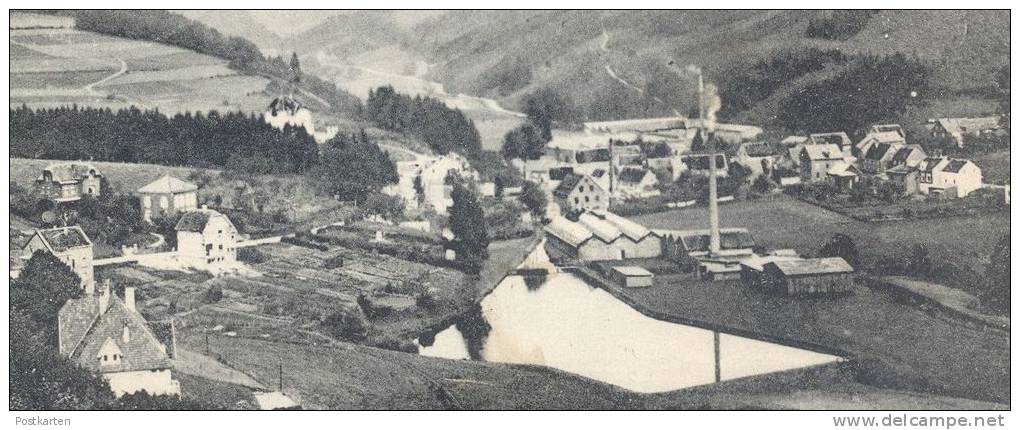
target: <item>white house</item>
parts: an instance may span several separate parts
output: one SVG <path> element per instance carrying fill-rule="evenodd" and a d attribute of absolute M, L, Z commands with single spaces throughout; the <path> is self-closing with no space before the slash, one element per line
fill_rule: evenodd
<path fill-rule="evenodd" d="M 142 214 L 143 221 L 151 221 L 153 217 L 169 213 L 188 211 L 198 208 L 198 186 L 169 175 L 163 176 L 142 187 L 138 191 L 141 200 Z"/>
<path fill-rule="evenodd" d="M 152 324 L 146 321 L 136 308 L 134 287 L 125 287 L 123 300 L 110 292 L 110 284 L 106 282 L 98 296 L 90 290 L 81 298 L 68 300 L 58 312 L 58 350 L 60 354 L 87 370 L 100 375 L 109 382 L 111 390 L 118 396 L 144 391 L 152 395 L 180 395 L 180 384 L 172 378 L 172 362 L 175 352 L 174 328 L 172 322 Z"/>
<path fill-rule="evenodd" d="M 940 158 L 928 158 L 919 165 L 918 182 L 918 189 L 921 194 L 954 198 L 967 196 L 972 192 L 982 187 L 982 173 L 979 167 L 969 160 L 942 157 Z"/>
<path fill-rule="evenodd" d="M 652 171 L 636 167 L 624 167 L 619 173 L 615 191 L 620 195 L 628 197 L 645 197 L 658 195 L 659 191 L 655 188 L 658 183 L 658 179 Z"/>
<path fill-rule="evenodd" d="M 599 182 L 589 175 L 582 175 L 571 174 L 563 178 L 553 192 L 553 194 L 561 208 L 573 211 L 578 210 L 607 210 L 610 202 L 610 196 L 607 190 Z"/>
<path fill-rule="evenodd" d="M 426 205 L 431 206 L 438 214 L 445 214 L 452 203 L 450 196 L 452 188 L 446 181 L 447 176 L 453 173 L 465 177 L 477 180 L 479 176 L 477 172 L 472 169 L 466 158 L 453 153 L 437 157 L 421 156 L 413 161 L 405 161 L 396 163 L 399 179 L 397 184 L 388 186 L 382 190 L 385 194 L 401 197 L 408 208 L 416 208 Z"/>
<path fill-rule="evenodd" d="M 236 246 L 240 239 L 238 232 L 228 217 L 214 210 L 202 208 L 184 213 L 176 226 L 178 261 L 187 266 L 217 274 L 233 266 L 236 261 Z"/>

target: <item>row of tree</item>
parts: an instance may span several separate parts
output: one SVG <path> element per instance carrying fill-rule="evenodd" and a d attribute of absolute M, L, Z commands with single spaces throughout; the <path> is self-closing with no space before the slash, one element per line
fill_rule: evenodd
<path fill-rule="evenodd" d="M 473 122 L 459 110 L 449 108 L 443 101 L 432 98 L 398 93 L 392 86 L 384 86 L 370 91 L 364 110 L 364 117 L 384 129 L 405 133 L 418 137 L 428 145 L 431 150 L 438 154 L 446 154 L 450 152 L 457 152 L 469 158 L 475 158 L 481 150 L 481 137 Z"/>
<path fill-rule="evenodd" d="M 33 110 L 24 106 L 10 111 L 10 139 L 11 157 L 77 160 L 75 159 L 205 167 L 225 167 L 232 159 L 256 157 L 271 161 L 268 170 L 272 172 L 301 172 L 318 163 L 318 151 L 314 139 L 301 127 L 286 127 L 282 131 L 264 122 L 263 117 L 235 112 L 184 113 L 170 118 L 156 110 L 140 110 L 134 107 L 113 111 L 109 109 L 69 107 Z"/>

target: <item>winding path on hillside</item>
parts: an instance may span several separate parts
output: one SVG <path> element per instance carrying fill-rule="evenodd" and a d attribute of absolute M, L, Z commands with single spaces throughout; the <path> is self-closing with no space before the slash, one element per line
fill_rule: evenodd
<path fill-rule="evenodd" d="M 647 94 L 643 89 L 629 82 L 618 75 L 609 62 L 608 55 L 607 55 L 604 67 L 605 71 L 610 77 L 624 86 L 636 92 L 640 95 L 649 97 L 661 104 L 672 109 L 671 107 L 657 96 Z M 609 34 L 604 25 L 602 25 L 602 39 L 600 43 L 599 49 L 603 52 L 608 54 L 614 52 L 621 52 L 612 50 L 608 47 L 610 39 Z"/>

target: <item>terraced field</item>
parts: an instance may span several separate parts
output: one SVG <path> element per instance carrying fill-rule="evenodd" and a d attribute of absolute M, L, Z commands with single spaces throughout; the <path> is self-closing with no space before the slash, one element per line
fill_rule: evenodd
<path fill-rule="evenodd" d="M 36 109 L 71 105 L 118 108 L 134 105 L 144 108 L 157 108 L 168 115 L 187 111 L 234 110 L 261 112 L 272 97 L 265 91 L 268 80 L 261 77 L 243 75 L 229 68 L 225 60 L 162 44 L 125 39 L 70 29 L 18 29 L 10 31 L 11 108 L 25 104 Z"/>

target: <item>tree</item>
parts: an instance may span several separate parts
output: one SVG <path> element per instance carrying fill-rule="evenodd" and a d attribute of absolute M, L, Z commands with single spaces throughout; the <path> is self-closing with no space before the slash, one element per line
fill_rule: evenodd
<path fill-rule="evenodd" d="M 395 164 L 381 148 L 363 133 L 348 135 L 338 135 L 328 141 L 323 148 L 320 165 L 310 171 L 308 175 L 321 184 L 332 194 L 339 194 L 341 198 L 363 202 L 370 193 L 378 192 L 386 184 L 396 183 L 399 179 Z"/>
<path fill-rule="evenodd" d="M 390 196 L 379 193 L 373 193 L 368 195 L 362 207 L 366 214 L 373 215 L 377 215 L 387 220 L 394 221 L 399 220 L 403 215 L 405 207 L 403 199 L 398 196 Z"/>
<path fill-rule="evenodd" d="M 501 152 L 505 159 L 519 158 L 525 160 L 532 160 L 540 158 L 544 153 L 545 144 L 549 141 L 542 137 L 539 129 L 535 126 L 531 124 L 524 124 L 511 130 L 505 135 Z"/>
<path fill-rule="evenodd" d="M 853 239 L 846 235 L 841 233 L 837 233 L 831 237 L 829 241 L 822 246 L 818 253 L 820 257 L 840 257 L 847 261 L 852 267 L 857 267 L 859 260 L 859 255 Z"/>
<path fill-rule="evenodd" d="M 473 269 L 480 269 L 481 261 L 488 258 L 488 253 L 487 249 L 489 242 L 488 232 L 483 210 L 475 194 L 461 183 L 457 182 L 453 186 L 451 195 L 453 203 L 449 210 L 449 224 L 454 236 L 453 244 L 458 260 L 466 264 Z"/>
<path fill-rule="evenodd" d="M 996 74 L 996 83 L 999 90 L 999 103 L 998 112 L 1000 116 L 999 122 L 1001 126 L 1008 129 L 1010 126 L 1010 96 L 1011 92 L 1010 83 L 1010 64 L 1006 63 Z"/>
<path fill-rule="evenodd" d="M 301 83 L 301 69 L 300 62 L 296 53 L 297 52 L 293 52 L 289 64 L 290 71 L 291 75 L 291 81 L 294 83 Z"/>
<path fill-rule="evenodd" d="M 763 195 L 767 194 L 771 192 L 775 185 L 769 180 L 765 174 L 761 174 L 756 177 L 751 186 L 753 191 L 758 194 Z"/>
<path fill-rule="evenodd" d="M 932 263 L 930 258 L 928 249 L 920 244 L 913 244 L 906 261 L 906 269 L 911 276 L 920 277 L 926 277 L 931 274 L 932 267 Z"/>
<path fill-rule="evenodd" d="M 531 123 L 537 127 L 544 144 L 552 139 L 551 129 L 554 121 L 561 121 L 571 119 L 574 115 L 569 103 L 558 93 L 548 89 L 543 89 L 529 96 L 525 101 L 524 113 L 527 115 Z"/>
<path fill-rule="evenodd" d="M 367 335 L 367 330 L 364 322 L 360 315 L 353 311 L 344 309 L 331 314 L 321 321 L 321 325 L 328 330 L 330 334 L 339 339 L 350 341 L 362 341 L 366 339 Z"/>
<path fill-rule="evenodd" d="M 548 201 L 545 191 L 537 184 L 531 181 L 525 181 L 522 188 L 522 192 L 520 196 L 520 200 L 535 217 L 541 217 L 545 212 Z"/>
<path fill-rule="evenodd" d="M 82 293 L 81 280 L 69 267 L 52 254 L 46 251 L 38 250 L 30 258 L 21 272 L 18 278 L 10 283 L 10 301 L 11 307 L 21 310 L 34 321 L 55 331 L 58 312 L 67 300 L 81 297 Z"/>
<path fill-rule="evenodd" d="M 985 271 L 985 280 L 986 287 L 982 299 L 988 306 L 1006 313 L 1008 315 L 1010 311 L 1010 300 L 1011 296 L 1010 281 L 1010 235 L 1008 232 L 1002 236 L 993 249 L 990 261 Z"/>

